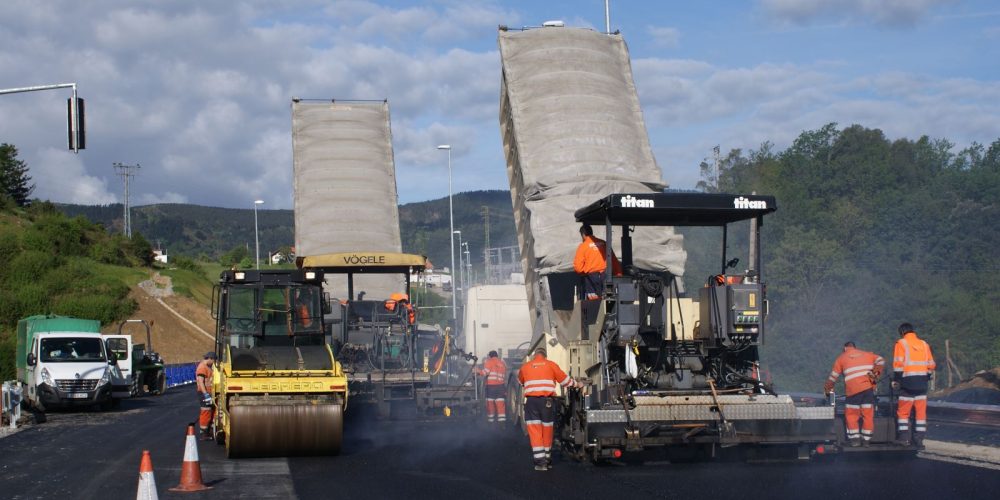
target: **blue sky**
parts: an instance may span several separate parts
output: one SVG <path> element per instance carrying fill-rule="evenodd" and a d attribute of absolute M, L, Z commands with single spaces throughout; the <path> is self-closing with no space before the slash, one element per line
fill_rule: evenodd
<path fill-rule="evenodd" d="M 143 165 L 132 187 L 134 204 L 177 202 L 248 208 L 256 198 L 264 199 L 270 209 L 292 206 L 290 98 L 389 99 L 400 200 L 405 203 L 447 195 L 446 159 L 435 145 L 453 144 L 456 191 L 508 188 L 497 122 L 500 68 L 496 45 L 496 25 L 523 26 L 558 19 L 570 26 L 604 29 L 604 1 L 284 1 L 248 0 L 231 2 L 92 0 L 9 0 L 0 4 L 0 89 L 76 80 L 88 109 L 88 149 L 76 155 L 65 151 L 65 92 L 0 96 L 0 141 L 17 144 L 37 183 L 36 195 L 55 201 L 94 204 L 120 201 L 122 188 L 111 167 L 113 161 Z M 652 146 L 666 182 L 675 187 L 690 188 L 698 181 L 698 163 L 718 144 L 724 150 L 757 148 L 764 140 L 784 148 L 801 132 L 834 122 L 882 129 L 891 138 L 928 136 L 952 140 L 959 149 L 974 141 L 989 143 L 1000 137 L 1000 8 L 995 2 L 948 0 L 776 0 L 695 2 L 611 1 L 611 30 L 621 30 L 631 50 L 634 74 Z"/>

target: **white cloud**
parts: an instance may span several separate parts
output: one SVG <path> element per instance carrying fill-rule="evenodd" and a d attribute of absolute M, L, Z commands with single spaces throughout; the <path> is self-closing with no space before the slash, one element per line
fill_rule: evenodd
<path fill-rule="evenodd" d="M 667 27 L 648 26 L 646 30 L 648 34 L 652 37 L 654 43 L 660 47 L 671 48 L 675 48 L 679 45 L 680 37 L 680 32 L 677 28 Z"/>
<path fill-rule="evenodd" d="M 86 174 L 81 157 L 71 152 L 52 148 L 42 148 L 33 155 L 34 161 L 29 164 L 29 172 L 36 187 L 32 197 L 69 203 L 93 205 L 115 203 L 119 198 L 110 192 L 106 180 Z"/>
<path fill-rule="evenodd" d="M 826 18 L 856 20 L 870 20 L 881 25 L 901 27 L 913 26 L 928 16 L 930 11 L 937 7 L 954 2 L 954 0 L 760 0 L 760 4 L 769 15 L 781 21 L 797 24 L 808 24 L 820 18 Z"/>

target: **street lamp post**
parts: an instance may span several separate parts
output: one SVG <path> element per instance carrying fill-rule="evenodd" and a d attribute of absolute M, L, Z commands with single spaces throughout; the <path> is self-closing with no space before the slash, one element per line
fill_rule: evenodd
<path fill-rule="evenodd" d="M 259 254 L 259 236 L 258 225 L 257 206 L 265 202 L 262 200 L 254 200 L 254 215 L 255 237 L 256 261 L 256 269 L 260 269 Z"/>
<path fill-rule="evenodd" d="M 439 145 L 436 149 L 443 150 L 447 150 L 448 154 L 448 168 L 449 190 L 449 213 L 450 235 L 451 266 L 452 280 L 452 315 L 453 325 L 457 326 L 457 300 L 455 292 L 455 282 L 454 278 L 455 274 L 454 239 L 453 207 L 452 194 L 452 176 L 451 145 Z"/>
<path fill-rule="evenodd" d="M 465 264 L 465 271 L 464 273 L 466 285 L 465 288 L 467 291 L 471 288 L 473 280 L 472 279 L 472 268 L 471 263 L 469 246 L 469 242 L 464 242 Z"/>
<path fill-rule="evenodd" d="M 460 290 L 465 290 L 464 286 L 465 282 L 464 277 L 464 267 L 462 253 L 462 235 L 460 230 L 456 230 L 452 233 L 458 235 L 459 245 L 458 244 L 459 251 L 458 272 L 457 276 L 459 277 L 458 281 Z"/>

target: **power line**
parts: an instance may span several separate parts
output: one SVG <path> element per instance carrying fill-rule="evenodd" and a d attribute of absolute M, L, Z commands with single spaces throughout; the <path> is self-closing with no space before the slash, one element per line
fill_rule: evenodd
<path fill-rule="evenodd" d="M 130 178 L 136 176 L 135 171 L 141 168 L 140 164 L 131 165 L 127 165 L 117 162 L 112 164 L 117 175 L 123 179 L 124 187 L 124 220 L 123 227 L 124 233 L 127 238 L 131 239 L 132 233 L 130 211 Z"/>

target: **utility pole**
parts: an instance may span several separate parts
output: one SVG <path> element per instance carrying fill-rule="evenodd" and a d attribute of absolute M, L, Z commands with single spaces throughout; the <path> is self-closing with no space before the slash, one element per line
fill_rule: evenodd
<path fill-rule="evenodd" d="M 130 178 L 136 175 L 135 171 L 141 168 L 140 164 L 131 165 L 127 165 L 117 162 L 112 164 L 117 174 L 123 179 L 124 187 L 124 233 L 127 238 L 132 239 L 132 233 L 130 213 Z"/>
<path fill-rule="evenodd" d="M 490 248 L 490 221 L 489 206 L 482 206 L 483 211 L 484 223 L 485 235 L 484 244 L 484 248 Z"/>

